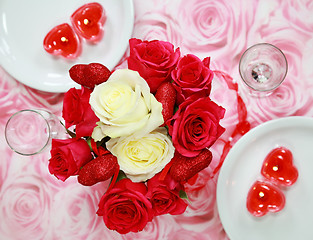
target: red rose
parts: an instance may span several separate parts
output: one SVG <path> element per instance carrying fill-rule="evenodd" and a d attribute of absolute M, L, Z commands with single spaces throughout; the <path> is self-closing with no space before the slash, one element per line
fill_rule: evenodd
<path fill-rule="evenodd" d="M 92 90 L 82 87 L 82 89 L 78 89 L 72 88 L 65 94 L 63 103 L 63 107 L 62 116 L 65 121 L 65 126 L 68 128 L 76 124 L 76 134 L 78 138 L 85 136 L 91 136 L 93 130 L 99 120 L 96 116 L 91 107 L 89 103 L 90 93 L 91 95 Z"/>
<path fill-rule="evenodd" d="M 89 146 L 85 140 L 81 139 L 72 138 L 70 139 L 52 139 L 51 157 L 49 161 L 49 172 L 54 175 L 60 180 L 64 181 L 70 176 L 78 174 L 79 169 L 93 158 L 90 150 Z"/>
<path fill-rule="evenodd" d="M 180 56 L 180 51 L 178 47 L 174 52 L 174 47 L 171 43 L 156 40 L 152 41 L 142 41 L 138 39 L 129 39 L 130 51 L 130 55 L 128 59 L 128 68 L 136 71 L 146 80 L 149 86 L 152 93 L 156 92 L 157 88 L 161 85 L 162 82 L 171 80 L 171 72 L 175 67 Z"/>
<path fill-rule="evenodd" d="M 186 209 L 187 205 L 184 200 L 180 198 L 179 194 L 181 190 L 184 191 L 184 186 L 178 182 L 173 179 L 169 173 L 163 181 L 159 181 L 160 173 L 151 178 L 147 183 L 148 189 L 147 196 L 150 200 L 152 204 L 154 213 L 155 216 L 170 213 L 168 214 L 177 215 L 182 214 Z"/>
<path fill-rule="evenodd" d="M 133 183 L 130 179 L 124 178 L 116 183 L 112 189 L 104 194 L 101 199 L 99 203 L 99 208 L 97 212 L 98 215 L 103 217 L 104 222 L 109 229 L 114 230 L 122 234 L 130 232 L 137 232 L 142 230 L 146 226 L 147 222 L 151 221 L 153 216 L 152 207 L 150 201 L 146 198 L 147 188 L 145 184 L 141 182 L 139 183 Z"/>
<path fill-rule="evenodd" d="M 211 83 L 214 76 L 213 71 L 209 69 L 210 58 L 206 58 L 202 61 L 194 55 L 188 54 L 179 60 L 177 65 L 177 69 L 173 70 L 171 74 L 173 79 L 173 85 L 177 91 L 177 103 L 179 104 L 183 102 L 190 96 L 195 93 L 203 92 L 207 96 L 209 96 L 211 89 Z"/>
<path fill-rule="evenodd" d="M 212 146 L 216 140 L 220 137 L 225 130 L 219 123 L 224 116 L 225 110 L 223 107 L 219 106 L 208 97 L 199 98 L 199 94 L 194 94 L 179 106 L 178 110 L 172 118 L 168 121 L 169 133 L 172 137 L 173 144 L 176 150 L 182 155 L 188 157 L 195 157 L 200 153 L 202 149 Z"/>

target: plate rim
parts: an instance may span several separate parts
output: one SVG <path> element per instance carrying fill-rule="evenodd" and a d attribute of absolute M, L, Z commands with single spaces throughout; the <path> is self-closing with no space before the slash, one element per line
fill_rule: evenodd
<path fill-rule="evenodd" d="M 250 142 L 256 132 L 261 135 L 263 128 L 269 128 L 270 130 L 274 128 L 276 129 L 283 128 L 290 126 L 302 124 L 313 129 L 313 118 L 308 116 L 287 116 L 289 117 L 284 117 L 267 121 L 259 125 L 252 129 L 238 140 L 231 149 L 227 155 L 221 168 L 219 174 L 217 181 L 216 192 L 216 197 L 217 209 L 221 223 L 227 235 L 230 239 L 234 239 L 233 232 L 229 232 L 229 222 L 226 218 L 225 211 L 220 210 L 223 208 L 221 201 L 225 191 L 221 190 L 225 186 L 225 182 L 229 168 L 226 163 L 232 161 L 232 155 L 236 154 L 237 148 L 241 149 L 244 145 L 246 141 Z"/>
<path fill-rule="evenodd" d="M 25 79 L 30 79 L 30 77 L 22 78 L 23 75 L 18 68 L 13 64 L 6 60 L 6 56 L 4 54 L 0 54 L 0 67 L 8 74 L 17 81 L 22 84 L 33 89 L 48 93 L 63 93 L 67 92 L 70 88 L 75 87 L 79 87 L 81 86 L 74 82 L 66 82 L 64 85 L 60 84 L 56 86 L 51 87 L 50 85 L 46 85 L 42 84 L 39 85 L 28 80 L 22 80 Z M 132 36 L 134 28 L 135 18 L 135 11 L 134 4 L 133 0 L 121 0 L 125 7 L 128 11 L 129 17 L 126 22 L 129 27 L 127 28 L 128 32 L 129 38 L 125 40 L 127 43 Z M 112 68 L 116 67 L 123 56 L 127 50 L 128 44 L 123 45 L 123 51 L 119 54 L 118 59 L 116 63 L 112 64 Z M 95 1 L 90 0 L 84 4 Z M 0 4 L 1 2 L 4 0 L 0 0 Z M 73 64 L 77 64 L 74 61 Z"/>

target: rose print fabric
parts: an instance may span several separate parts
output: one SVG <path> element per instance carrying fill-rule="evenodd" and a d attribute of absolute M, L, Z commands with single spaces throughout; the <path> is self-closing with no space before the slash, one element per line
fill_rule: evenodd
<path fill-rule="evenodd" d="M 109 182 L 100 183 L 88 188 L 78 184 L 76 179 L 69 176 L 66 182 L 58 180 L 50 174 L 48 168 L 50 156 L 49 150 L 33 157 L 24 157 L 12 152 L 5 142 L 4 133 L 5 124 L 9 117 L 18 110 L 30 108 L 44 108 L 61 117 L 62 113 L 64 94 L 48 93 L 29 88 L 12 78 L 4 69 L 0 68 L 0 148 L 1 155 L 0 168 L 0 239 L 86 239 L 90 240 L 101 239 L 125 240 L 132 239 L 172 239 L 223 240 L 228 239 L 219 218 L 216 202 L 216 185 L 220 160 L 230 148 L 224 146 L 233 136 L 230 146 L 240 138 L 240 134 L 232 135 L 240 118 L 244 115 L 238 106 L 237 93 L 240 95 L 247 110 L 246 120 L 248 120 L 251 128 L 269 120 L 290 116 L 306 116 L 313 117 L 313 21 L 312 17 L 313 3 L 308 0 L 236 0 L 232 1 L 222 0 L 154 0 L 146 1 L 134 0 L 135 10 L 135 24 L 132 37 L 148 41 L 155 40 L 167 41 L 173 44 L 174 55 L 168 56 L 168 68 L 175 61 L 178 53 L 182 56 L 189 54 L 195 54 L 199 59 L 185 59 L 192 63 L 196 62 L 202 69 L 202 75 L 196 80 L 200 83 L 204 81 L 212 81 L 211 89 L 205 89 L 211 92 L 212 99 L 227 110 L 219 123 L 225 129 L 220 139 L 215 142 L 211 148 L 213 156 L 210 166 L 202 171 L 184 187 L 190 201 L 183 215 L 166 214 L 170 212 L 180 212 L 185 206 L 177 200 L 176 209 L 166 209 L 166 204 L 159 209 L 163 214 L 151 220 L 150 206 L 143 204 L 148 214 L 143 218 L 137 219 L 139 225 L 130 226 L 140 228 L 143 221 L 149 222 L 140 233 L 131 232 L 124 235 L 107 229 L 103 222 L 103 217 L 96 214 L 100 200 L 103 213 L 109 209 L 110 202 L 101 201 L 103 190 L 107 188 Z M 246 94 L 238 72 L 238 65 L 241 54 L 250 46 L 262 42 L 267 42 L 276 45 L 285 53 L 288 61 L 288 73 L 284 82 L 271 96 L 260 99 L 250 97 Z M 161 193 L 171 194 L 174 200 L 177 196 L 177 188 L 165 191 L 160 184 L 149 196 L 157 201 Z M 177 84 L 184 84 L 180 76 L 186 69 L 179 69 L 175 74 Z M 214 76 L 211 80 L 211 72 L 206 71 L 207 57 L 210 57 L 210 69 L 214 70 Z M 151 70 L 156 72 L 156 76 L 168 77 L 167 73 L 159 73 L 155 65 Z M 125 58 L 120 62 L 119 69 L 128 65 Z M 138 51 L 145 43 L 135 42 Z M 81 131 L 89 131 L 83 123 Z M 138 59 L 130 59 L 135 66 Z M 92 119 L 83 119 L 82 123 L 88 122 Z M 129 53 L 129 49 L 125 53 L 126 58 Z M 107 221 L 115 221 L 109 217 Z M 141 59 L 145 56 L 137 55 Z"/>

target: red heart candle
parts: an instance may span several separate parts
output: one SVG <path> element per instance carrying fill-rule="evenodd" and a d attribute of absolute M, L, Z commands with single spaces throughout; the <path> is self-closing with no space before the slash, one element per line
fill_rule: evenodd
<path fill-rule="evenodd" d="M 43 44 L 45 50 L 49 53 L 53 55 L 58 55 L 71 59 L 78 57 L 80 54 L 82 49 L 79 37 L 77 36 L 72 28 L 69 24 L 65 23 L 57 26 L 50 30 L 48 34 L 45 36 Z"/>
<path fill-rule="evenodd" d="M 281 190 L 275 186 L 269 183 L 257 180 L 254 184 L 253 184 L 248 193 L 247 198 L 246 206 L 249 212 L 253 215 L 257 217 L 259 217 L 263 216 L 269 212 L 277 212 L 281 210 L 282 210 L 285 205 L 285 197 Z"/>
<path fill-rule="evenodd" d="M 82 37 L 93 43 L 95 43 L 99 42 L 102 38 L 104 34 L 104 30 L 103 28 L 104 24 L 106 21 L 106 17 L 105 12 L 102 6 L 98 3 L 94 2 L 95 3 L 89 3 L 82 6 L 73 13 L 71 17 L 71 22 L 76 32 Z"/>
<path fill-rule="evenodd" d="M 293 164 L 293 156 L 291 152 L 291 151 L 286 148 L 282 147 L 280 147 L 273 149 L 266 157 L 262 166 L 261 173 L 264 177 L 278 184 L 285 186 L 289 186 L 295 183 L 298 177 L 298 171 L 294 165 Z"/>

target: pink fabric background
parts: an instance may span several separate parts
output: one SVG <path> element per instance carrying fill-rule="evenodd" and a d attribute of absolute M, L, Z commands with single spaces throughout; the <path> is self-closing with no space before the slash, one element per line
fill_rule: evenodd
<path fill-rule="evenodd" d="M 289 116 L 301 115 L 313 117 L 313 1 L 309 0 L 174 0 L 134 0 L 135 8 L 135 24 L 133 37 L 149 40 L 155 39 L 169 41 L 181 49 L 182 54 L 192 53 L 201 58 L 211 56 L 211 67 L 215 70 L 220 70 L 228 74 L 239 83 L 239 90 L 248 110 L 248 119 L 254 127 L 269 120 Z M 47 161 L 50 155 L 48 151 L 33 157 L 24 157 L 12 152 L 7 145 L 4 138 L 4 126 L 9 117 L 18 110 L 30 108 L 46 108 L 61 117 L 63 94 L 54 94 L 37 91 L 21 84 L 0 68 L 0 150 L 1 154 L 0 169 L 0 239 L 146 239 L 184 239 L 211 240 L 228 239 L 219 220 L 215 197 L 217 176 L 211 179 L 212 171 L 219 161 L 224 144 L 221 139 L 212 148 L 214 158 L 210 167 L 202 171 L 195 185 L 186 187 L 191 203 L 185 213 L 179 216 L 164 215 L 156 218 L 140 233 L 130 233 L 122 236 L 115 232 L 107 230 L 101 218 L 95 214 L 98 202 L 106 188 L 107 183 L 101 183 L 91 187 L 84 187 L 77 183 L 76 178 L 71 178 L 64 183 L 49 174 Z M 238 71 L 238 64 L 240 56 L 247 47 L 260 42 L 268 42 L 280 47 L 287 57 L 289 69 L 285 82 L 269 97 L 260 99 L 248 97 L 243 93 Z M 213 87 L 212 98 L 224 106 L 228 110 L 222 124 L 227 130 L 221 138 L 227 141 L 238 119 L 236 92 L 228 89 L 223 78 L 215 77 Z M 121 66 L 127 66 L 124 61 Z"/>

